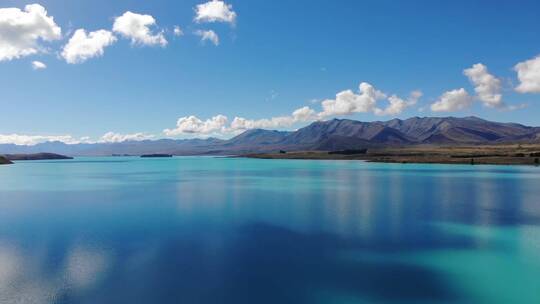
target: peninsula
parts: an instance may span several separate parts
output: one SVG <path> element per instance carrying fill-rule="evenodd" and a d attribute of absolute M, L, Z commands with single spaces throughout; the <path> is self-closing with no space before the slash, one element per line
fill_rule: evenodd
<path fill-rule="evenodd" d="M 0 156 L 0 165 L 12 164 L 12 162 L 5 157 L 4 156 Z"/>
<path fill-rule="evenodd" d="M 452 164 L 469 164 L 473 165 L 480 164 L 509 165 L 540 165 L 540 145 L 487 145 L 485 146 L 419 146 L 384 148 L 377 148 L 369 149 L 361 153 L 346 153 L 346 151 L 303 151 L 287 152 L 283 151 L 275 153 L 258 153 L 242 155 L 242 157 L 268 159 L 302 159 L 335 160 L 362 160 L 370 162 L 399 163 L 429 163 Z"/>
<path fill-rule="evenodd" d="M 73 157 L 52 153 L 33 153 L 31 154 L 5 154 L 4 157 L 9 160 L 12 161 L 17 161 L 38 160 L 60 160 L 73 159 Z"/>

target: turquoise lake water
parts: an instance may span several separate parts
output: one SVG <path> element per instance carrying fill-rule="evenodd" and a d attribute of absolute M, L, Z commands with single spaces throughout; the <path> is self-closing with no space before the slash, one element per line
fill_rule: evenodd
<path fill-rule="evenodd" d="M 540 167 L 388 164 L 377 164 L 354 161 L 267 160 L 197 157 L 178 157 L 169 159 L 111 158 L 79 158 L 74 160 L 21 162 L 8 166 L 0 166 L 0 303 L 371 303 L 540 303 Z"/>

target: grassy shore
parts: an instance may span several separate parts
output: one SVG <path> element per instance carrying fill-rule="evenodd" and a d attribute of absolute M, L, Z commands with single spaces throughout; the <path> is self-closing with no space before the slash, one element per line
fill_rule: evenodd
<path fill-rule="evenodd" d="M 308 151 L 277 153 L 270 153 L 250 154 L 244 155 L 244 157 L 269 159 L 302 159 L 355 160 L 363 160 L 373 162 L 398 163 L 430 163 L 453 164 L 487 164 L 510 165 L 539 165 L 540 159 L 540 145 L 486 145 L 484 146 L 423 146 L 380 148 L 367 149 L 366 153 L 349 154 L 331 153 L 327 151 Z"/>

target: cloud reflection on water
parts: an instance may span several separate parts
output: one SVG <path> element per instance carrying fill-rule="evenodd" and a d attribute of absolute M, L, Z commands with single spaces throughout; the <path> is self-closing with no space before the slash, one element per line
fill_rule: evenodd
<path fill-rule="evenodd" d="M 56 303 L 67 294 L 73 296 L 92 288 L 107 271 L 109 257 L 102 251 L 77 246 L 69 249 L 63 253 L 62 263 L 58 264 L 53 262 L 49 254 L 42 254 L 37 250 L 18 248 L 12 245 L 8 246 L 0 243 L 0 303 L 22 303 L 26 304 L 37 303 Z M 49 251 L 54 248 L 44 248 Z"/>

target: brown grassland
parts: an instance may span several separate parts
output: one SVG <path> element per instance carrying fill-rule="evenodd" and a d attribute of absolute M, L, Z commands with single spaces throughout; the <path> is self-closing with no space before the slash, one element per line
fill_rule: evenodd
<path fill-rule="evenodd" d="M 363 160 L 371 162 L 402 163 L 430 163 L 453 164 L 487 164 L 510 165 L 539 165 L 540 153 L 540 144 L 513 144 L 511 145 L 492 145 L 470 146 L 419 146 L 397 147 L 378 148 L 368 149 L 365 153 L 349 154 L 330 153 L 327 151 L 306 151 L 279 153 L 264 153 L 243 155 L 243 157 L 269 159 L 307 159 L 350 160 Z"/>

